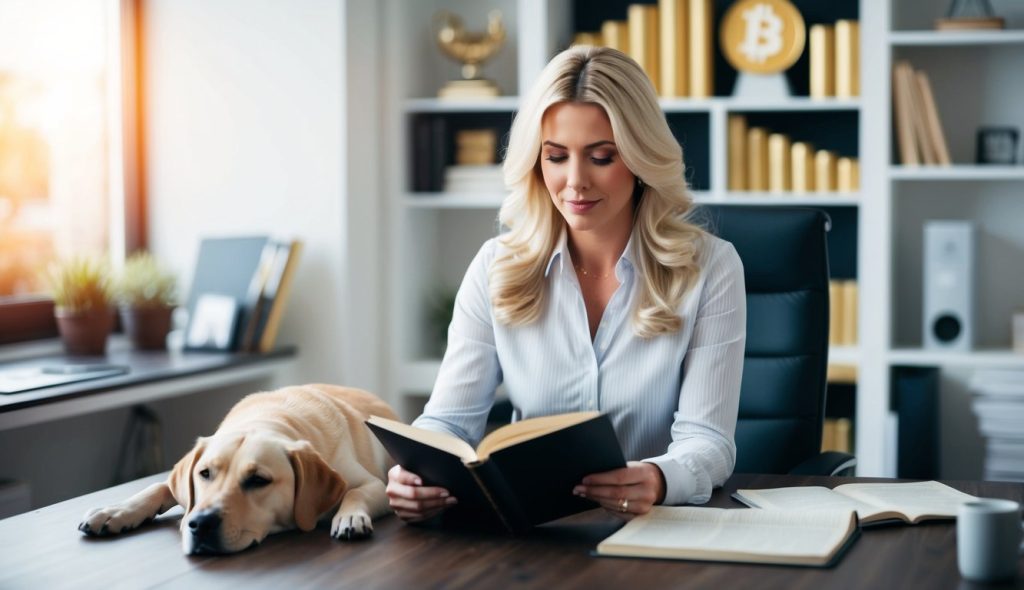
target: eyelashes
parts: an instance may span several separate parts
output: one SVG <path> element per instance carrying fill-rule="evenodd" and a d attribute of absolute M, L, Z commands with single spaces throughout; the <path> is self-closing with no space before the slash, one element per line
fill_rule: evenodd
<path fill-rule="evenodd" d="M 614 159 L 610 156 L 605 158 L 591 157 L 590 159 L 593 164 L 600 166 L 606 166 L 612 164 Z M 555 164 L 563 163 L 569 158 L 566 156 L 547 155 L 544 159 Z"/>

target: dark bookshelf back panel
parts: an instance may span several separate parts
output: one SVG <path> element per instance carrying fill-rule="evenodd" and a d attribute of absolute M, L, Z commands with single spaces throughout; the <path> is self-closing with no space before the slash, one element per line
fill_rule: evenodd
<path fill-rule="evenodd" d="M 625 20 L 629 4 L 657 4 L 657 0 L 573 0 L 573 31 L 598 31 L 605 20 Z M 819 23 L 831 24 L 840 19 L 859 19 L 859 0 L 791 0 L 803 17 L 808 31 L 811 25 Z M 735 83 L 736 72 L 725 59 L 718 42 L 722 17 L 734 0 L 715 0 L 714 23 L 712 29 L 714 37 L 714 63 L 715 73 L 714 88 L 716 96 L 730 96 Z M 786 73 L 793 94 L 799 96 L 809 95 L 809 67 L 807 47 L 798 60 Z"/>
<path fill-rule="evenodd" d="M 832 223 L 827 238 L 829 253 L 829 263 L 830 275 L 832 279 L 853 279 L 857 278 L 858 247 L 858 209 L 854 207 L 821 207 L 829 216 Z"/>
<path fill-rule="evenodd" d="M 455 164 L 456 144 L 456 134 L 463 130 L 492 129 L 498 135 L 493 160 L 495 164 L 502 161 L 513 117 L 512 112 L 467 112 L 465 113 L 421 113 L 412 115 L 410 129 L 410 186 L 413 191 L 422 192 L 434 192 L 443 190 L 445 168 Z"/>
<path fill-rule="evenodd" d="M 845 418 L 854 419 L 856 414 L 856 385 L 844 383 L 829 383 L 827 387 L 825 414 L 826 418 Z"/>
<path fill-rule="evenodd" d="M 855 111 L 825 111 L 797 112 L 787 111 L 785 112 L 749 112 L 737 113 L 746 116 L 748 128 L 756 126 L 766 127 L 772 133 L 782 133 L 788 135 L 791 141 L 811 142 L 815 149 L 825 149 L 837 152 L 838 156 L 859 157 L 858 134 L 859 113 Z"/>
<path fill-rule="evenodd" d="M 710 143 L 710 119 L 708 113 L 668 113 L 666 117 L 673 134 L 682 147 L 686 168 L 685 175 L 691 190 L 710 190 L 710 155 L 709 151 Z"/>

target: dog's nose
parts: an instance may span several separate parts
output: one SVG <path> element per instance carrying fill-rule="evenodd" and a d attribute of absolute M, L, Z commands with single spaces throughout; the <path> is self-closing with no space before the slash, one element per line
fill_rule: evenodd
<path fill-rule="evenodd" d="M 188 525 L 193 534 L 200 536 L 211 533 L 217 530 L 221 524 L 222 520 L 220 511 L 215 509 L 205 509 L 195 513 L 188 521 Z"/>

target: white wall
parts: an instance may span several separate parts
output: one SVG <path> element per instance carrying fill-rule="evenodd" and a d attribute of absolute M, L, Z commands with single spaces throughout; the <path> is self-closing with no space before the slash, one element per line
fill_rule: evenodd
<path fill-rule="evenodd" d="M 146 176 L 151 249 L 189 281 L 202 236 L 272 233 L 303 238 L 305 247 L 278 342 L 299 344 L 300 360 L 290 381 L 344 383 L 382 392 L 379 296 L 380 290 L 377 181 L 378 149 L 375 138 L 377 79 L 372 61 L 379 38 L 375 33 L 377 8 L 371 0 L 305 0 L 296 3 L 277 0 L 147 0 L 143 5 L 143 52 Z M 350 51 L 357 51 L 364 59 L 348 69 Z"/>

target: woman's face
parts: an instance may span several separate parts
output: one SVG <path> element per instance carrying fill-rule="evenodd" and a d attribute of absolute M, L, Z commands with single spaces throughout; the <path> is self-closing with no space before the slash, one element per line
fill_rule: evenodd
<path fill-rule="evenodd" d="M 595 104 L 566 102 L 553 105 L 545 112 L 542 121 L 541 171 L 544 183 L 556 205 L 572 231 L 628 231 L 632 223 L 632 196 L 636 178 L 622 161 L 615 144 L 610 122 L 603 108 Z"/>

